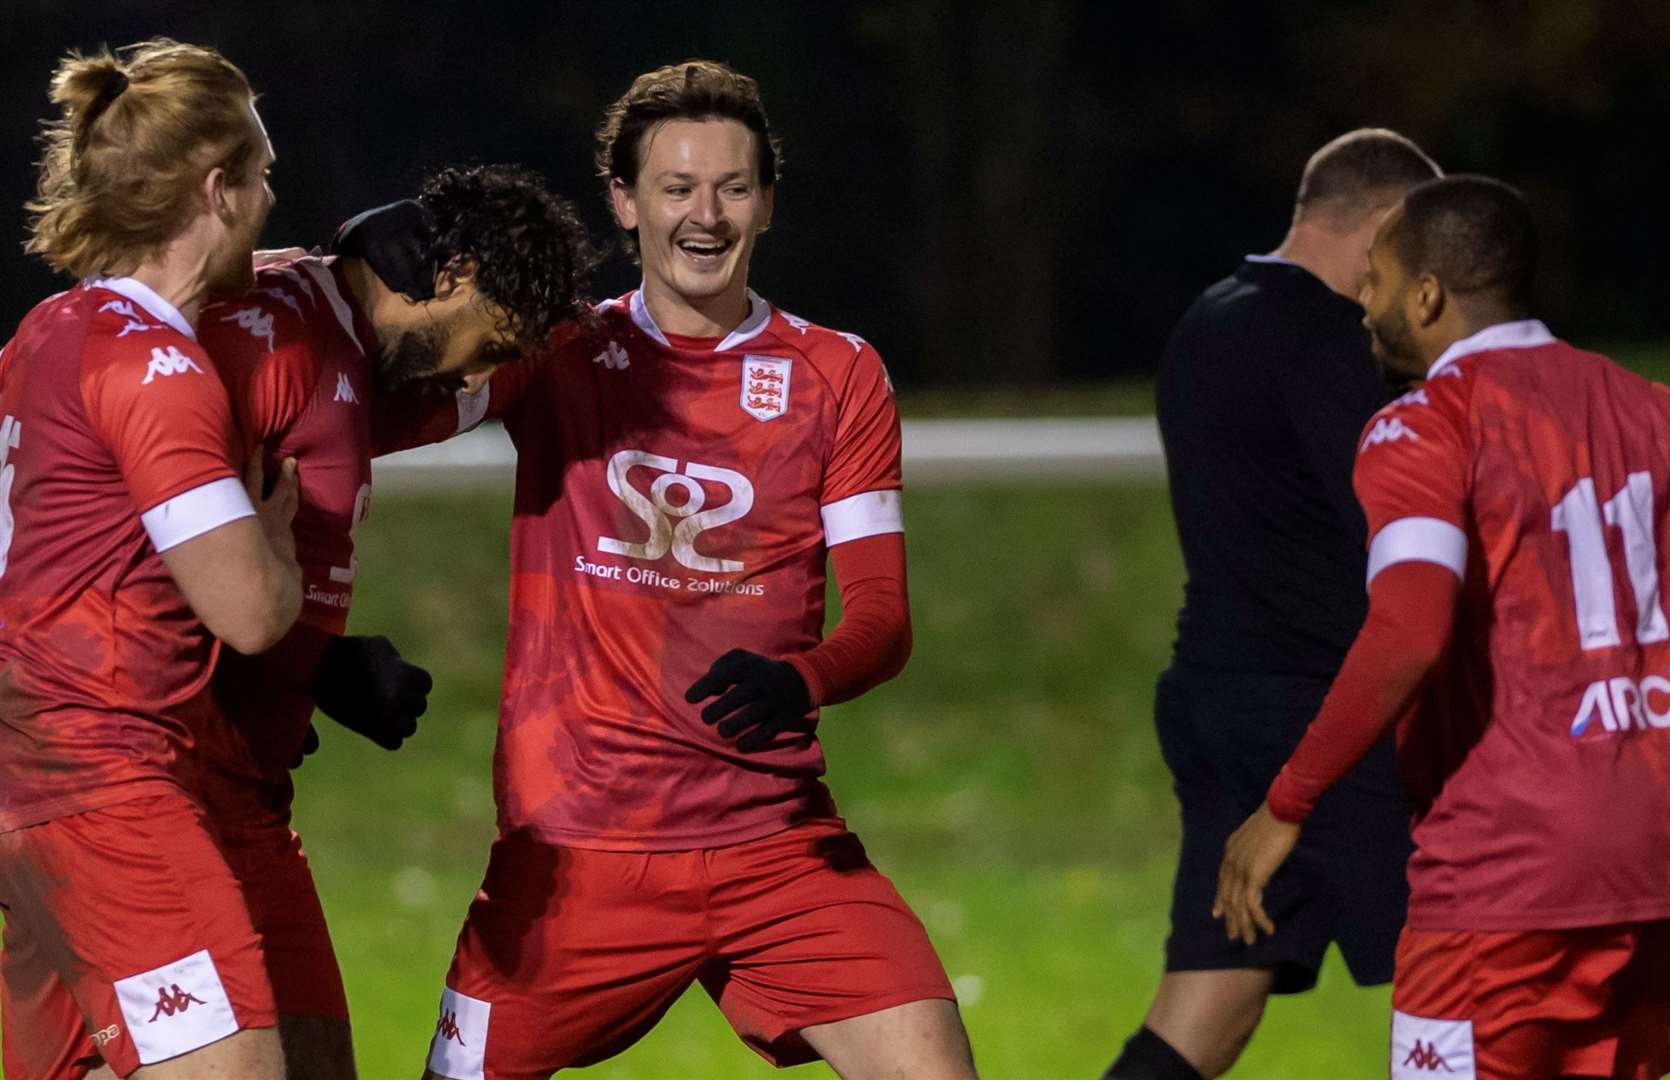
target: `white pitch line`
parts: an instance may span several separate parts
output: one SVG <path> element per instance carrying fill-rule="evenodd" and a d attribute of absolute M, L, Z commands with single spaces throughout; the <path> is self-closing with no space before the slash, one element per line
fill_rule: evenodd
<path fill-rule="evenodd" d="M 1087 418 L 907 420 L 902 423 L 902 448 L 906 484 L 970 484 L 1021 481 L 1158 478 L 1164 475 L 1164 458 L 1154 417 Z M 501 426 L 488 425 L 450 441 L 381 458 L 375 464 L 375 482 L 381 487 L 411 489 L 512 484 L 516 451 Z"/>

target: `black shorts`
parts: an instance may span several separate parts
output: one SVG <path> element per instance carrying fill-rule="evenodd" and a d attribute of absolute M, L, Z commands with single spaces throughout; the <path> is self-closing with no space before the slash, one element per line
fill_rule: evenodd
<path fill-rule="evenodd" d="M 1411 854 L 1410 821 L 1398 776 L 1394 747 L 1389 737 L 1317 803 L 1294 852 L 1268 885 L 1263 903 L 1277 930 L 1250 947 L 1228 940 L 1223 923 L 1210 914 L 1227 837 L 1262 803 L 1268 788 L 1321 705 L 1329 684 L 1312 678 L 1218 673 L 1176 664 L 1159 678 L 1156 693 L 1156 728 L 1181 807 L 1182 839 L 1166 951 L 1166 971 L 1267 968 L 1274 972 L 1274 993 L 1294 993 L 1312 988 L 1329 942 L 1337 942 L 1354 980 L 1364 986 L 1392 980 L 1395 948 L 1407 907 L 1406 865 Z"/>

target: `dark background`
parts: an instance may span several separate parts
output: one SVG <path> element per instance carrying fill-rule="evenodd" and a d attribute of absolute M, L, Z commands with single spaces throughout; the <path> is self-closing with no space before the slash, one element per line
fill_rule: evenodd
<path fill-rule="evenodd" d="M 786 152 L 774 226 L 757 254 L 753 281 L 768 298 L 812 320 L 865 334 L 906 384 L 1030 383 L 1150 372 L 1170 325 L 1197 290 L 1229 271 L 1241 255 L 1279 244 L 1304 158 L 1328 138 L 1359 124 L 1391 125 L 1417 140 L 1450 171 L 1489 171 L 1525 189 L 1544 229 L 1543 309 L 1556 331 L 1580 339 L 1670 337 L 1663 246 L 1670 233 L 1670 3 L 1401 1 L 1389 4 L 1179 0 L 1159 5 L 1050 0 L 973 4 L 918 0 L 835 3 L 474 3 L 244 2 L 0 0 L 0 335 L 59 282 L 20 250 L 48 79 L 60 53 L 162 34 L 218 47 L 249 73 L 280 156 L 267 243 L 319 242 L 352 211 L 410 193 L 425 169 L 454 160 L 516 160 L 539 169 L 581 205 L 599 237 L 614 236 L 591 165 L 591 136 L 602 110 L 643 69 L 697 55 L 725 60 L 757 78 Z M 635 285 L 637 272 L 617 254 L 602 282 L 610 294 Z"/>

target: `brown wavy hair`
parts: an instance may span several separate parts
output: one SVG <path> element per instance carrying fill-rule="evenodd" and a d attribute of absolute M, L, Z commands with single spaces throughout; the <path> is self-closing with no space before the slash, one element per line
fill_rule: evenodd
<path fill-rule="evenodd" d="M 91 56 L 69 53 L 52 76 L 50 98 L 62 110 L 59 118 L 44 124 L 36 197 L 25 206 L 32 215 L 25 250 L 41 256 L 52 268 L 77 276 L 129 273 L 162 250 L 187 226 L 200 206 L 199 182 L 212 168 L 223 168 L 230 184 L 242 185 L 259 156 L 259 137 L 249 118 L 254 94 L 244 73 L 212 48 L 157 38 L 111 52 L 106 48 Z"/>

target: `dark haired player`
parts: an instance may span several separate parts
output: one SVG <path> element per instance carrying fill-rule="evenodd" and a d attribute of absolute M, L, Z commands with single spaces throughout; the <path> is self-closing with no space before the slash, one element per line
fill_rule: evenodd
<path fill-rule="evenodd" d="M 275 262 L 258 269 L 254 288 L 208 305 L 199 323 L 200 337 L 228 390 L 248 451 L 299 463 L 300 498 L 293 525 L 303 582 L 302 617 L 277 647 L 253 657 L 223 653 L 215 675 L 215 692 L 229 725 L 208 730 L 199 742 L 207 763 L 203 801 L 245 898 L 272 985 L 288 1076 L 314 1080 L 349 1080 L 355 1073 L 346 997 L 325 920 L 299 837 L 291 829 L 291 766 L 315 739 L 309 723 L 314 707 L 389 750 L 398 748 L 425 709 L 429 674 L 403 661 L 385 637 L 344 636 L 356 569 L 353 533 L 371 508 L 372 404 L 392 387 L 426 381 L 474 384 L 586 307 L 583 290 L 595 257 L 571 204 L 549 193 L 538 176 L 510 166 L 442 169 L 424 182 L 418 198 L 364 213 L 343 226 L 330 257 Z"/>
<path fill-rule="evenodd" d="M 781 1065 L 823 1058 L 843 1077 L 967 1080 L 975 1071 L 952 991 L 923 927 L 835 813 L 814 728 L 817 707 L 850 699 L 899 672 L 909 652 L 897 418 L 880 358 L 860 337 L 826 330 L 775 308 L 746 288 L 752 248 L 771 218 L 777 155 L 754 82 L 719 64 L 695 60 L 644 74 L 606 116 L 598 158 L 619 224 L 633 237 L 643 270 L 643 287 L 600 306 L 597 328 L 558 339 L 545 356 L 497 373 L 485 393 L 518 447 L 508 654 L 494 777 L 501 830 L 448 975 L 425 1075 L 466 1080 L 538 1077 L 607 1059 L 638 1040 L 698 980 L 751 1049 Z M 844 608 L 839 625 L 822 640 L 826 558 L 832 558 Z"/>
<path fill-rule="evenodd" d="M 1259 801 L 1322 699 L 1363 617 L 1363 518 L 1349 485 L 1357 433 L 1389 394 L 1369 347 L 1357 299 L 1368 267 L 1367 250 L 1379 223 L 1409 187 L 1438 175 L 1437 167 L 1407 138 L 1383 129 L 1360 129 L 1333 140 L 1310 157 L 1300 181 L 1290 232 L 1271 256 L 1249 256 L 1233 275 L 1209 288 L 1187 311 L 1168 343 L 1159 372 L 1157 405 L 1187 582 L 1172 663 L 1156 686 L 1156 729 L 1181 807 L 1182 835 L 1163 978 L 1145 1020 L 1106 1075 L 1111 1080 L 1191 1080 L 1228 1071 L 1254 1033 L 1269 996 L 1312 988 L 1330 942 L 1337 942 L 1355 980 L 1368 985 L 1391 979 L 1393 946 L 1404 915 L 1407 821 L 1390 744 L 1380 747 L 1324 807 L 1317 829 L 1272 891 L 1284 917 L 1281 933 L 1252 947 L 1226 941 L 1210 910 L 1223 842 Z"/>
<path fill-rule="evenodd" d="M 1255 813 L 1229 840 L 1216 901 L 1232 936 L 1251 943 L 1281 918 L 1262 905 L 1263 887 L 1294 846 L 1319 799 L 1395 723 L 1415 819 L 1408 922 L 1398 943 L 1390 1063 L 1393 1080 L 1441 1075 L 1462 1080 L 1549 1080 L 1556 1077 L 1660 1078 L 1670 1067 L 1670 722 L 1670 637 L 1660 585 L 1670 565 L 1670 391 L 1556 339 L 1530 312 L 1536 242 L 1531 213 L 1513 188 L 1483 177 L 1459 176 L 1415 188 L 1375 237 L 1365 306 L 1376 353 L 1396 373 L 1426 382 L 1377 414 L 1362 433 L 1354 483 L 1368 517 L 1369 613 L 1320 712 Z"/>

